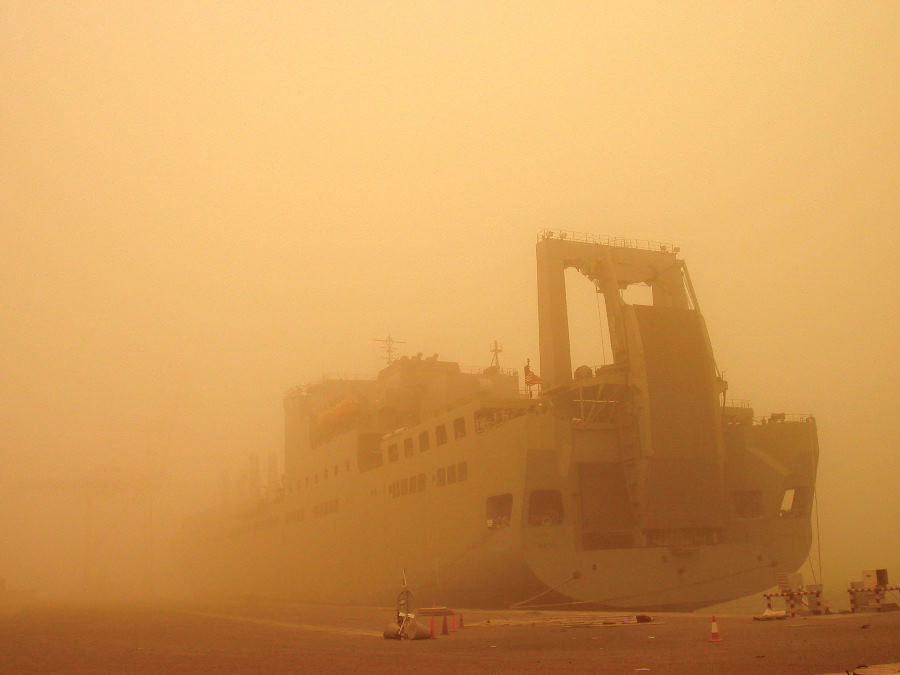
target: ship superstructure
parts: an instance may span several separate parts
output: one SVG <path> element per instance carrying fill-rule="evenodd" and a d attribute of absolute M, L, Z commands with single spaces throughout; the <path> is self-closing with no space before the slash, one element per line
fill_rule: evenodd
<path fill-rule="evenodd" d="M 533 398 L 521 390 L 518 374 L 494 365 L 480 373 L 465 373 L 454 363 L 423 356 L 394 360 L 373 380 L 327 380 L 289 392 L 285 399 L 285 468 L 283 486 L 274 497 L 240 515 L 198 525 L 191 566 L 202 586 L 212 592 L 303 600 L 364 603 L 389 602 L 402 569 L 420 597 L 445 604 L 511 606 L 547 604 L 602 607 L 690 609 L 746 595 L 774 585 L 776 573 L 794 571 L 805 561 L 811 541 L 810 515 L 818 452 L 815 420 L 809 416 L 755 417 L 749 405 L 726 401 L 727 385 L 719 373 L 686 266 L 672 246 L 545 231 L 538 236 L 537 257 L 541 392 Z M 597 367 L 571 364 L 565 277 L 566 268 L 578 269 L 604 299 L 613 362 Z M 652 305 L 628 304 L 621 292 L 638 283 L 651 288 Z"/>

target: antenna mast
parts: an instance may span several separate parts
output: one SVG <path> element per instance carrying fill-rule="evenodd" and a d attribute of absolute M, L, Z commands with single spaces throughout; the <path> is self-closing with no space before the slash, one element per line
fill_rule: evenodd
<path fill-rule="evenodd" d="M 495 338 L 489 351 L 492 353 L 491 366 L 500 369 L 499 355 L 503 350 L 501 346 L 499 346 L 498 342 Z"/>
<path fill-rule="evenodd" d="M 395 360 L 394 353 L 394 345 L 405 344 L 405 341 L 397 340 L 393 339 L 389 333 L 385 339 L 374 339 L 374 341 L 384 343 L 385 345 L 388 367 Z"/>

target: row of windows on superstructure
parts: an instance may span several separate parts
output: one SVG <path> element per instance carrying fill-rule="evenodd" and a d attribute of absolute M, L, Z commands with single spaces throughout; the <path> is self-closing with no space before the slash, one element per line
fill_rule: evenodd
<path fill-rule="evenodd" d="M 304 480 L 297 479 L 296 481 L 286 481 L 285 486 L 288 492 L 292 492 L 296 489 L 298 491 L 305 487 L 307 488 L 311 485 L 319 484 L 319 473 L 317 472 L 311 475 L 307 475 Z M 340 473 L 340 463 L 335 463 L 330 474 L 328 466 L 324 469 L 322 475 L 324 480 L 328 479 L 330 475 L 336 478 Z M 345 472 L 349 473 L 351 469 L 350 459 L 346 459 L 344 465 Z"/>
<path fill-rule="evenodd" d="M 466 437 L 466 420 L 462 416 L 453 420 L 452 427 L 455 441 Z M 435 426 L 434 432 L 435 446 L 441 446 L 448 442 L 448 434 L 447 425 L 443 423 Z M 419 453 L 431 448 L 431 438 L 429 430 L 425 430 L 417 435 Z M 397 462 L 400 458 L 400 444 L 399 442 L 388 445 L 387 452 L 388 462 Z M 403 440 L 403 452 L 405 457 L 412 457 L 415 453 L 415 438 L 411 436 Z"/>
<path fill-rule="evenodd" d="M 315 485 L 319 483 L 319 473 L 317 472 L 311 475 L 307 475 L 302 481 L 298 478 L 294 483 L 286 482 L 286 489 L 290 492 Z M 435 446 L 442 446 L 449 441 L 447 425 L 443 423 L 435 426 L 434 431 Z M 463 439 L 466 435 L 467 431 L 465 418 L 460 417 L 453 420 L 452 426 L 454 439 Z M 431 436 L 427 429 L 417 435 L 419 453 L 431 448 Z M 416 439 L 409 437 L 403 440 L 404 457 L 412 457 L 415 453 Z M 389 462 L 394 462 L 400 459 L 399 442 L 388 445 L 387 453 Z M 340 474 L 340 465 L 335 462 L 331 475 L 335 477 Z M 327 466 L 322 473 L 322 479 L 326 481 L 329 477 L 329 470 Z M 349 473 L 351 466 L 349 458 L 345 463 L 345 471 Z"/>
<path fill-rule="evenodd" d="M 395 481 L 388 486 L 388 494 L 394 498 L 424 492 L 427 485 L 427 478 L 425 472 L 417 475 Z M 467 480 L 468 469 L 466 461 L 445 467 L 440 467 L 432 477 L 432 482 L 439 487 Z"/>

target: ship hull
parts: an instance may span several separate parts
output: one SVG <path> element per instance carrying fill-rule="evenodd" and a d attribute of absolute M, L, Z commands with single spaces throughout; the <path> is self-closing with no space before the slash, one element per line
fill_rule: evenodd
<path fill-rule="evenodd" d="M 757 420 L 748 404 L 727 404 L 728 385 L 716 364 L 706 325 L 685 265 L 671 245 L 602 240 L 585 234 L 543 231 L 536 246 L 541 378 L 525 363 L 526 396 L 519 388 L 518 374 L 501 370 L 497 345 L 492 366 L 477 374 L 463 373 L 457 364 L 420 356 L 393 360 L 372 380 L 327 380 L 290 392 L 285 399 L 285 471 L 282 485 L 271 489 L 268 501 L 226 521 L 199 523 L 192 536 L 194 579 L 211 593 L 354 603 L 389 603 L 402 578 L 429 604 L 520 606 L 555 604 L 642 609 L 689 609 L 733 599 L 774 586 L 778 575 L 795 571 L 807 558 L 818 455 L 816 425 L 812 417 L 780 414 Z M 603 344 L 610 344 L 612 362 L 572 367 L 565 271 L 573 267 L 590 280 L 604 299 Z M 621 291 L 635 285 L 650 286 L 653 304 L 629 304 Z"/>
<path fill-rule="evenodd" d="M 548 606 L 688 610 L 763 591 L 775 584 L 777 572 L 794 571 L 804 562 L 810 546 L 809 514 L 786 515 L 776 511 L 743 520 L 730 514 L 715 543 L 691 542 L 611 548 L 588 548 L 577 488 L 580 464 L 570 452 L 553 445 L 566 430 L 539 405 L 532 405 L 525 413 L 506 422 L 368 472 L 339 471 L 309 488 L 295 490 L 238 515 L 195 523 L 189 533 L 186 559 L 193 586 L 201 597 L 251 596 L 284 600 L 362 604 L 390 604 L 404 575 L 422 604 L 454 604 L 473 607 Z M 762 491 L 773 482 L 766 468 L 773 461 L 788 462 L 785 456 L 806 457 L 809 466 L 816 454 L 814 421 L 807 421 L 800 437 L 793 428 L 778 460 L 772 459 L 772 448 L 755 469 L 746 447 L 749 437 L 758 456 L 753 426 L 734 431 L 730 448 L 743 490 L 756 480 Z M 565 513 L 561 523 L 529 523 L 529 495 L 549 487 L 562 493 Z M 424 473 L 428 484 L 412 493 L 392 489 L 399 480 L 410 480 Z M 497 496 L 509 496 L 509 520 L 489 511 Z M 438 472 L 457 467 L 457 481 L 438 485 Z M 450 418 L 472 419 L 478 405 L 452 411 Z M 340 442 L 328 449 L 330 463 L 341 463 Z M 774 504 L 782 486 L 770 485 Z M 415 437 L 420 428 L 411 428 L 404 433 Z"/>

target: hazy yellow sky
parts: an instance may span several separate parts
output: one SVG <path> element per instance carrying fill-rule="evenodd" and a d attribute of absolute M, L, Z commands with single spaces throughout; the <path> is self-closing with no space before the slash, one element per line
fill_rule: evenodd
<path fill-rule="evenodd" d="M 900 521 L 900 501 L 889 479 L 900 470 L 898 333 L 900 174 L 900 2 L 446 2 L 9 2 L 0 3 L 0 458 L 5 478 L 68 478 L 97 465 L 145 466 L 162 460 L 183 491 L 206 495 L 218 483 L 220 468 L 280 449 L 282 391 L 325 374 L 373 376 L 384 358 L 373 338 L 389 333 L 406 340 L 405 353 L 426 352 L 473 366 L 487 365 L 490 340 L 500 339 L 510 367 L 538 357 L 533 241 L 543 227 L 677 242 L 691 269 L 717 357 L 735 397 L 752 399 L 759 411 L 814 412 L 821 426 L 820 500 L 825 560 L 841 586 L 862 567 L 892 566 L 900 576 L 900 553 L 882 538 Z M 573 309 L 574 332 L 583 331 L 597 308 Z M 576 345 L 575 358 L 600 360 Z"/>

